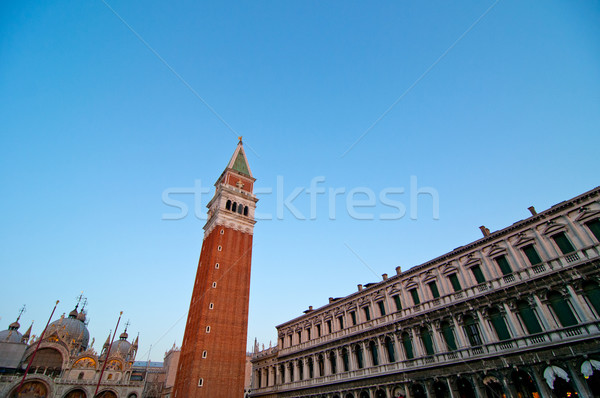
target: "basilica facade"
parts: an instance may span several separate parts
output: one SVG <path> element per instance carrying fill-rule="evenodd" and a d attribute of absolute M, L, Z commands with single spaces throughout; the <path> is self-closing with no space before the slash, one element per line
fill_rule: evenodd
<path fill-rule="evenodd" d="M 20 325 L 18 320 L 10 325 L 8 330 L 0 332 L 0 398 L 92 398 L 101 378 L 97 398 L 141 398 L 144 387 L 144 382 L 131 377 L 138 346 L 138 337 L 132 344 L 128 339 L 128 335 L 126 330 L 112 343 L 109 335 L 99 354 L 94 350 L 86 324 L 86 314 L 84 310 L 78 311 L 76 307 L 73 311 L 50 324 L 41 339 L 31 336 L 31 326 L 24 335 L 19 332 Z M 25 379 L 23 377 L 28 366 L 30 366 Z"/>
<path fill-rule="evenodd" d="M 278 345 L 254 354 L 251 397 L 387 398 L 392 397 L 437 398 L 490 397 L 600 397 L 600 187 L 538 213 L 530 206 L 531 216 L 493 233 L 481 226 L 482 238 L 425 263 L 403 271 L 398 267 L 394 276 L 383 275 L 380 281 L 359 286 L 355 292 L 345 297 L 329 299 L 328 305 L 315 309 L 309 307 L 303 315 L 277 326 Z"/>

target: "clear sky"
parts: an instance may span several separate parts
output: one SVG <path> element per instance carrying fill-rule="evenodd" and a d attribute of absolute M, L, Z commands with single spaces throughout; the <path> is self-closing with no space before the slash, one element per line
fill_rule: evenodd
<path fill-rule="evenodd" d="M 256 338 L 266 345 L 277 340 L 275 326 L 300 315 L 310 305 L 318 307 L 355 291 L 357 284 L 378 281 L 383 273 L 394 274 L 396 265 L 408 269 L 481 237 L 480 224 L 494 231 L 528 216 L 527 206 L 534 205 L 540 211 L 599 185 L 600 109 L 600 3 L 596 1 L 327 1 L 166 2 L 162 1 L 19 1 L 0 3 L 0 267 L 0 330 L 6 329 L 25 303 L 21 332 L 35 319 L 34 334 L 40 334 L 56 299 L 61 300 L 56 317 L 72 309 L 81 290 L 88 299 L 89 329 L 98 350 L 123 310 L 131 335 L 140 334 L 139 359 L 161 360 L 166 349 L 181 342 L 202 241 L 205 207 L 212 194 L 192 195 L 195 186 L 211 188 L 234 152 L 238 135 L 243 135 L 247 155 L 260 193 L 257 211 L 262 215 L 255 228 L 248 345 Z M 186 217 L 162 199 L 183 201 L 189 209 Z M 326 192 L 312 197 L 306 193 L 312 180 Z M 347 200 L 368 203 L 370 193 L 375 206 L 349 207 Z M 411 204 L 411 193 L 427 188 L 438 196 L 422 194 Z M 381 193 L 402 205 L 388 206 L 380 200 Z"/>

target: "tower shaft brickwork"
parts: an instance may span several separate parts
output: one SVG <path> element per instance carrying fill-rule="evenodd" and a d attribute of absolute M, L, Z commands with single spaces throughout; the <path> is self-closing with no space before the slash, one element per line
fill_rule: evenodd
<path fill-rule="evenodd" d="M 240 140 L 228 166 L 217 181 L 215 195 L 208 205 L 208 218 L 192 295 L 177 374 L 172 396 L 180 398 L 243 398 L 244 389 L 249 295 L 254 217 L 254 211 L 257 200 L 252 191 L 254 181 Z"/>

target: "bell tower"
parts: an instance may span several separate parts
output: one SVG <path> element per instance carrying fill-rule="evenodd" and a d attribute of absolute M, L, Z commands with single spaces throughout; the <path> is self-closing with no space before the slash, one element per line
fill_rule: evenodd
<path fill-rule="evenodd" d="M 205 232 L 184 335 L 175 384 L 171 396 L 179 398 L 243 398 L 244 391 L 249 296 L 254 215 L 257 199 L 253 192 L 254 178 L 250 172 L 241 137 L 229 163 L 215 184 L 215 195 L 208 204 L 208 219 L 204 227 Z"/>

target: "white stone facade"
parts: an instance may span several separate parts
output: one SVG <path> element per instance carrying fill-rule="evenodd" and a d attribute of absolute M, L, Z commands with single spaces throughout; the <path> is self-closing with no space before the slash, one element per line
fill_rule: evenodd
<path fill-rule="evenodd" d="M 428 262 L 392 276 L 383 275 L 382 281 L 358 287 L 358 291 L 346 297 L 330 300 L 329 305 L 316 309 L 309 308 L 304 315 L 277 326 L 278 343 L 276 347 L 256 353 L 253 359 L 253 388 L 249 397 L 375 398 L 392 397 L 557 397 L 568 396 L 591 397 L 600 396 L 600 231 L 600 187 L 537 214 L 531 207 L 532 216 L 491 234 L 483 227 L 484 237 Z"/>

